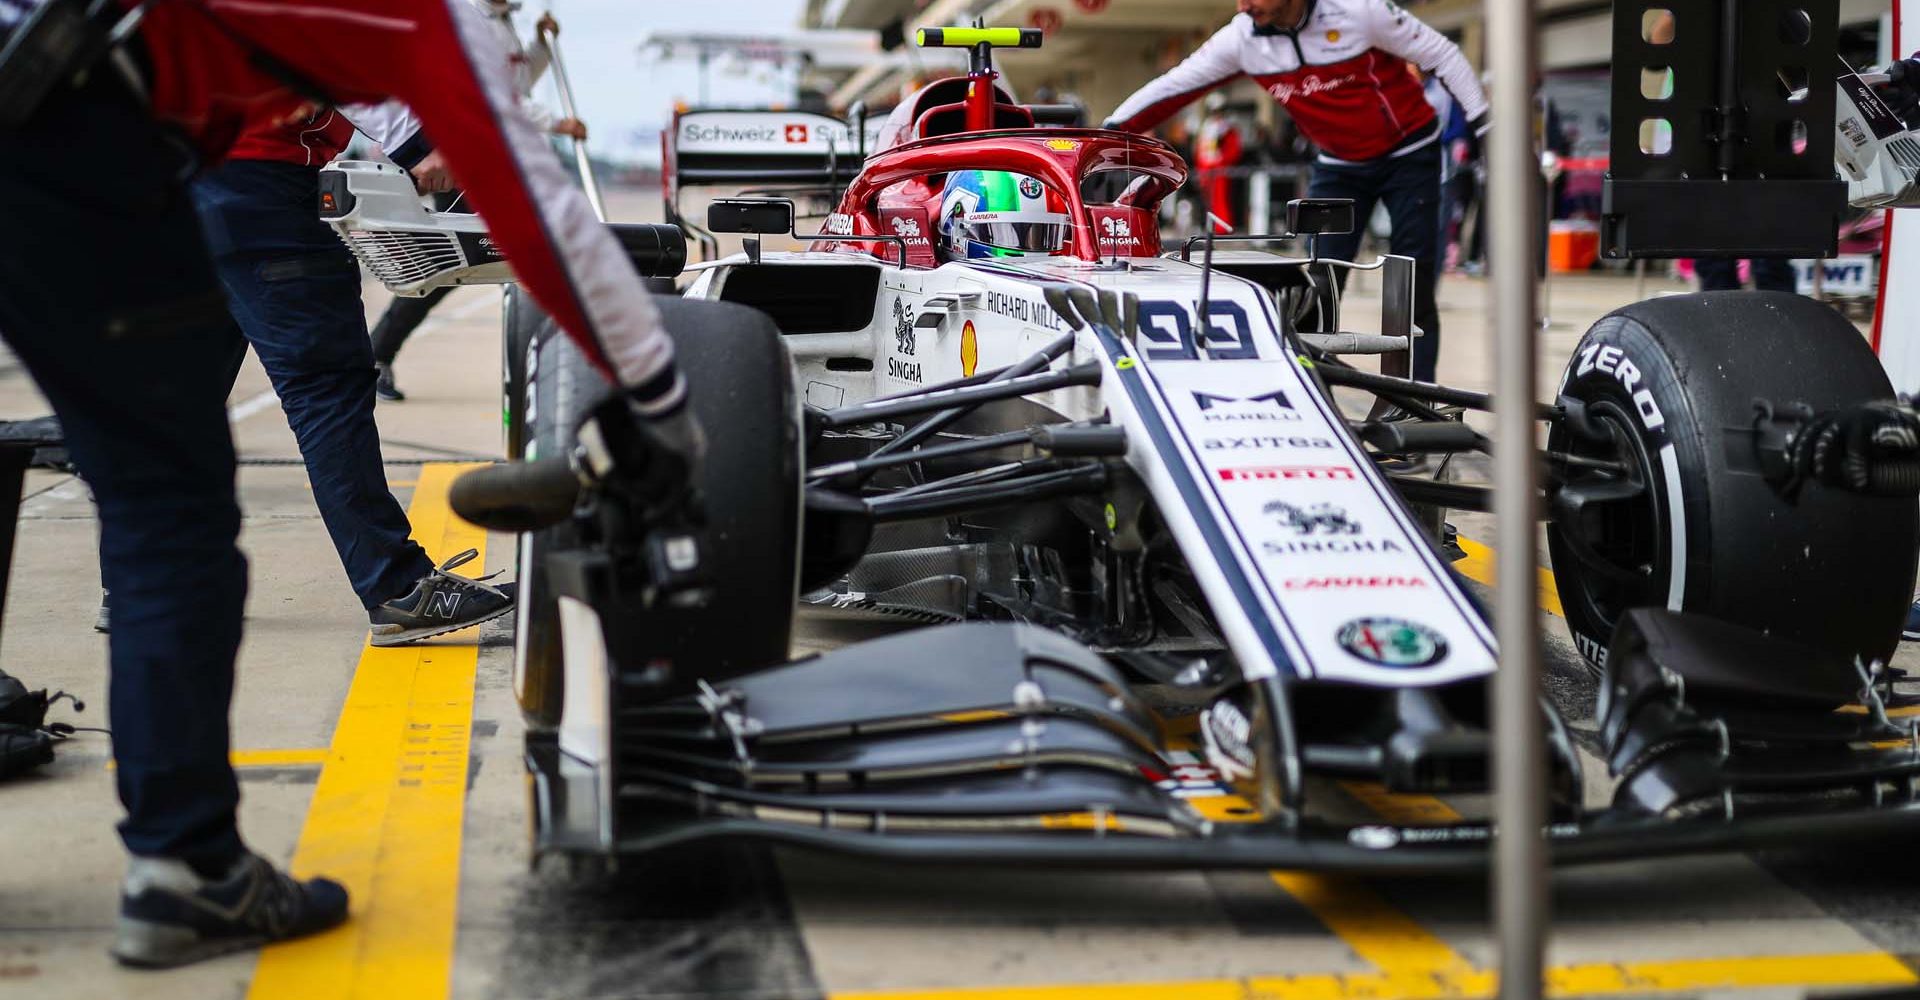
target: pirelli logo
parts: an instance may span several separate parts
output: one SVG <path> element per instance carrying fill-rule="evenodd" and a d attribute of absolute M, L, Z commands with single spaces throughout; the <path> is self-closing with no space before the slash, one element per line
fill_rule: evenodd
<path fill-rule="evenodd" d="M 1217 470 L 1218 479 L 1225 482 L 1248 481 L 1297 480 L 1352 480 L 1356 478 L 1356 472 L 1352 467 L 1312 465 L 1270 465 L 1258 466 L 1223 467 Z"/>

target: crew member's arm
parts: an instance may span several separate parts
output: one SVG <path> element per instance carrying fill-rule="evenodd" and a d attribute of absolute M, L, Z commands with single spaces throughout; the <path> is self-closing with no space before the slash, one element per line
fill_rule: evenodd
<path fill-rule="evenodd" d="M 379 146 L 388 158 L 411 174 L 421 193 L 437 193 L 455 190 L 457 186 L 450 170 L 421 127 L 418 119 L 404 103 L 389 101 L 379 104 L 357 104 L 344 106 L 338 109 L 361 132 Z"/>
<path fill-rule="evenodd" d="M 1202 94 L 1243 74 L 1238 53 L 1240 41 L 1249 31 L 1245 15 L 1238 15 L 1178 66 L 1145 85 L 1122 103 L 1107 119 L 1108 127 L 1131 132 L 1145 132 L 1156 126 Z"/>
<path fill-rule="evenodd" d="M 406 71 L 393 78 L 395 96 L 408 103 L 432 136 L 526 290 L 580 346 L 591 362 L 630 392 L 642 412 L 662 412 L 678 405 L 686 390 L 672 363 L 672 347 L 649 295 L 622 250 L 557 159 L 544 134 L 521 112 L 507 57 L 485 19 L 461 0 L 412 0 L 399 6 L 422 10 L 417 30 L 390 39 L 407 50 Z"/>
<path fill-rule="evenodd" d="M 1413 62 L 1424 71 L 1437 77 L 1460 105 L 1473 131 L 1484 131 L 1488 102 L 1477 76 L 1459 48 L 1444 36 L 1397 5 L 1386 0 L 1364 0 L 1363 11 L 1369 22 L 1372 37 L 1379 48 Z"/>

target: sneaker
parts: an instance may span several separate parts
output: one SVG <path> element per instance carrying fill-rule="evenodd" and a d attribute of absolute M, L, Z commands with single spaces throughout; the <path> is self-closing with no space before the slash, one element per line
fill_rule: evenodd
<path fill-rule="evenodd" d="M 348 893 L 339 883 L 321 877 L 299 882 L 250 852 L 221 878 L 204 878 L 182 860 L 133 857 L 122 889 L 121 910 L 110 954 L 123 965 L 155 969 L 179 966 L 236 951 L 312 934 L 338 925 L 348 917 Z"/>
<path fill-rule="evenodd" d="M 375 394 L 379 399 L 394 402 L 404 401 L 407 396 L 396 387 L 393 371 L 392 364 L 376 364 L 377 376 L 375 386 Z"/>
<path fill-rule="evenodd" d="M 103 588 L 100 602 L 93 627 L 97 633 L 110 633 L 110 604 L 109 591 Z"/>
<path fill-rule="evenodd" d="M 451 558 L 427 576 L 420 579 L 406 595 L 383 604 L 371 612 L 371 644 L 375 646 L 394 646 L 472 626 L 505 615 L 514 609 L 515 584 L 488 585 L 483 579 L 474 579 L 452 574 L 451 570 L 477 557 L 477 550 L 470 549 Z"/>
<path fill-rule="evenodd" d="M 1906 641 L 1920 641 L 1920 597 L 1917 597 L 1909 609 L 1902 632 L 1902 639 Z"/>

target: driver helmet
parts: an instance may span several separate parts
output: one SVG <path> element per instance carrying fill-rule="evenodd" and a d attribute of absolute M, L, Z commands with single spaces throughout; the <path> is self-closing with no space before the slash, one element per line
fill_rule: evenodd
<path fill-rule="evenodd" d="M 941 203 L 939 248 L 945 260 L 1058 254 L 1066 247 L 1073 225 L 1064 200 L 1034 177 L 1009 172 L 972 170 L 954 173 L 945 187 Z"/>

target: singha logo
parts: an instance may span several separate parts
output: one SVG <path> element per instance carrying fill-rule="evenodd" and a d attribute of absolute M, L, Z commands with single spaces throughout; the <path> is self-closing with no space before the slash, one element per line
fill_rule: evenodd
<path fill-rule="evenodd" d="M 1112 217 L 1105 217 L 1100 220 L 1102 228 L 1101 243 L 1106 246 L 1139 246 L 1139 241 L 1132 233 L 1130 222 L 1124 219 Z"/>
<path fill-rule="evenodd" d="M 901 299 L 895 299 L 893 306 L 894 331 L 896 339 L 895 354 L 911 356 L 916 353 L 917 339 L 914 327 L 914 313 Z"/>
<path fill-rule="evenodd" d="M 891 219 L 891 225 L 897 235 L 903 238 L 914 239 L 920 239 L 923 235 L 921 226 L 917 220 L 900 216 L 896 216 Z"/>
<path fill-rule="evenodd" d="M 1261 509 L 1264 514 L 1274 517 L 1281 525 L 1292 528 L 1298 535 L 1305 536 L 1320 532 L 1331 535 L 1358 534 L 1360 530 L 1359 526 L 1350 520 L 1343 508 L 1329 503 L 1320 503 L 1303 509 L 1282 501 L 1271 501 Z"/>

